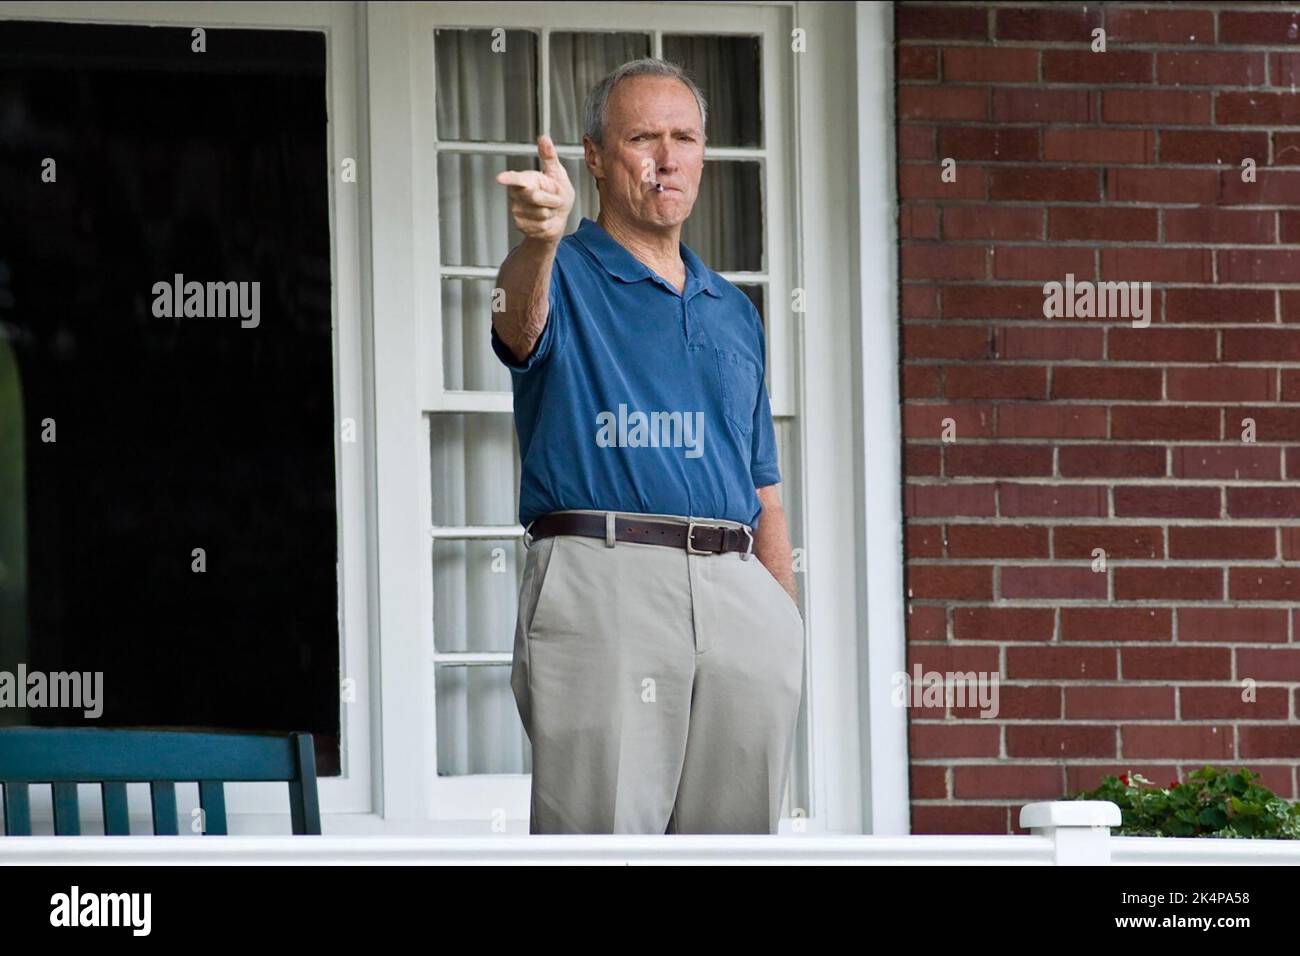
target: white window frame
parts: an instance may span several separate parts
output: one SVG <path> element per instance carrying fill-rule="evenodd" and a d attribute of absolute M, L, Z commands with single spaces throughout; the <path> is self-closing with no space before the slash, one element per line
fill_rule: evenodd
<path fill-rule="evenodd" d="M 536 155 L 536 145 L 446 141 L 437 140 L 435 89 L 432 70 L 435 28 L 536 30 L 540 131 L 550 130 L 550 34 L 574 31 L 649 33 L 652 55 L 661 55 L 664 33 L 763 35 L 763 145 L 755 148 L 708 147 L 706 161 L 729 160 L 757 161 L 765 167 L 765 182 L 788 183 L 790 133 L 785 129 L 790 87 L 788 59 L 770 53 L 784 48 L 783 11 L 773 5 L 757 11 L 751 7 L 640 3 L 609 7 L 587 4 L 546 7 L 516 3 L 424 3 L 407 9 L 413 73 L 429 77 L 412 85 L 413 152 L 418 262 L 430 264 L 415 274 L 423 410 L 427 417 L 447 412 L 510 413 L 514 399 L 509 391 L 452 391 L 444 388 L 440 282 L 444 278 L 495 279 L 497 266 L 442 266 L 438 231 L 437 158 L 441 152 L 530 157 Z M 764 286 L 767 311 L 770 392 L 774 415 L 779 419 L 795 417 L 795 360 L 790 312 L 782 306 L 792 285 L 791 203 L 764 198 L 764 263 L 760 271 L 722 273 L 731 282 Z M 524 774 L 437 776 L 432 795 L 437 813 L 455 820 L 482 817 L 485 807 L 502 808 L 507 820 L 524 827 L 529 813 L 529 776 Z M 495 527 L 435 527 L 426 505 L 432 540 L 519 538 L 523 529 L 517 524 Z M 510 652 L 462 652 L 432 653 L 431 662 L 454 665 L 509 664 Z M 424 581 L 426 645 L 433 649 L 432 548 Z M 582 161 L 582 146 L 556 144 L 561 159 Z M 421 474 L 428 474 L 432 462 L 422 461 Z"/>
<path fill-rule="evenodd" d="M 441 306 L 436 274 L 436 188 L 417 158 L 432 134 L 432 78 L 424 75 L 436 4 L 205 2 L 179 6 L 130 3 L 0 2 L 0 18 L 202 26 L 323 29 L 327 37 L 337 416 L 357 418 L 358 443 L 339 446 L 340 624 L 345 674 L 356 681 L 357 703 L 344 708 L 344 777 L 319 782 L 326 833 L 482 832 L 503 793 L 494 776 L 462 777 L 448 791 L 436 777 L 428 410 L 452 410 L 456 397 L 436 401 L 443 354 L 430 348 L 428 324 Z M 809 646 L 811 804 L 808 832 L 906 834 L 908 815 L 906 713 L 888 704 L 890 674 L 904 667 L 895 204 L 893 154 L 893 36 L 890 4 L 751 2 L 727 4 L 660 3 L 660 28 L 673 33 L 685 17 L 708 23 L 707 32 L 727 32 L 727 16 L 782 17 L 782 30 L 805 29 L 808 53 L 792 55 L 787 85 L 766 81 L 764 95 L 794 100 L 789 163 L 796 187 L 787 234 L 799 237 L 787 275 L 769 275 L 768 321 L 788 311 L 771 289 L 805 288 L 807 311 L 795 320 L 791 369 L 772 368 L 774 413 L 799 409 L 803 488 L 803 542 L 812 574 L 804 583 Z M 274 832 L 283 828 L 283 786 L 247 785 L 228 797 L 232 832 Z M 608 29 L 616 28 L 629 4 L 582 5 Z M 526 777 L 519 776 L 507 817 L 526 817 Z M 357 158 L 358 183 L 342 184 L 337 174 L 341 157 Z M 479 5 L 501 26 L 514 4 Z M 83 792 L 83 819 L 92 818 L 98 800 Z M 468 822 L 447 822 L 449 808 Z M 445 25 L 465 22 L 460 10 Z"/>
<path fill-rule="evenodd" d="M 364 9 L 351 3 L 225 2 L 168 3 L 54 2 L 1 2 L 0 19 L 211 28 L 295 29 L 323 32 L 326 40 L 330 237 L 335 425 L 350 417 L 355 423 L 356 442 L 342 442 L 341 427 L 335 427 L 335 475 L 338 516 L 338 611 L 341 671 L 355 689 L 355 703 L 344 703 L 340 692 L 341 776 L 319 778 L 319 804 L 323 814 L 367 814 L 377 808 L 372 733 L 377 727 L 379 693 L 371 665 L 374 583 L 371 540 L 376 489 L 372 464 L 374 425 L 363 292 L 369 285 L 363 254 L 365 163 L 358 163 L 358 183 L 341 182 L 341 160 L 366 155 L 364 101 L 359 98 L 358 41 L 363 23 Z M 278 832 L 284 830 L 288 796 L 285 784 L 228 784 L 225 789 L 231 832 Z M 147 784 L 128 785 L 133 832 L 146 832 L 150 816 Z M 79 787 L 83 829 L 103 825 L 97 785 Z M 51 822 L 48 790 L 40 787 L 32 795 L 32 823 L 37 830 Z M 198 804 L 196 783 L 177 785 L 178 810 L 183 820 Z M 220 37 L 208 36 L 209 51 Z"/>
<path fill-rule="evenodd" d="M 892 676 L 907 671 L 903 571 L 901 394 L 899 373 L 898 248 L 896 174 L 895 41 L 893 4 L 857 0 L 848 33 L 854 38 L 856 103 L 845 108 L 853 118 L 851 152 L 856 158 L 857 205 L 851 230 L 856 239 L 856 258 L 847 269 L 855 277 L 852 394 L 857 421 L 854 472 L 859 493 L 853 509 L 858 522 L 856 567 L 860 568 L 858 706 L 862 719 L 862 825 L 864 834 L 903 835 L 910 833 L 910 772 L 907 711 L 891 702 Z"/>

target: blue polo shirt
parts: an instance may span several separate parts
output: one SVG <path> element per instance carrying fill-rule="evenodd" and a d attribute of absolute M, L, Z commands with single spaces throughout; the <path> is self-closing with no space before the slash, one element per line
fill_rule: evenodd
<path fill-rule="evenodd" d="M 683 243 L 679 248 L 688 273 L 682 293 L 638 260 L 594 221 L 582 217 L 578 230 L 560 241 L 551 276 L 548 320 L 531 356 L 519 363 L 493 330 L 492 349 L 512 373 L 515 419 L 521 459 L 519 520 L 525 525 L 548 511 L 586 509 L 724 519 L 755 525 L 762 509 L 755 489 L 780 482 L 774 429 L 765 379 L 765 342 L 759 313 L 745 294 L 711 270 Z"/>

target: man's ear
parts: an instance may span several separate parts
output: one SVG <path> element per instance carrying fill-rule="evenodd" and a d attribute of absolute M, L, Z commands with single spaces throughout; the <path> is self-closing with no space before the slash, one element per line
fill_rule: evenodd
<path fill-rule="evenodd" d="M 584 153 L 584 162 L 598 184 L 604 178 L 602 157 L 598 147 L 593 143 L 589 137 L 584 135 L 583 139 Z"/>

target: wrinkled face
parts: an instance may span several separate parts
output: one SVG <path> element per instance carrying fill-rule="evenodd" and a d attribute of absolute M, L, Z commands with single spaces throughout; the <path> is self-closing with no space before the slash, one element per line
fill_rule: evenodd
<path fill-rule="evenodd" d="M 688 218 L 698 195 L 704 156 L 704 137 L 698 103 L 687 86 L 673 77 L 635 76 L 617 83 L 609 98 L 601 148 L 584 138 L 586 164 L 599 184 L 602 208 L 608 207 L 617 218 L 655 228 L 678 226 Z M 655 182 L 663 185 L 662 192 L 654 188 Z"/>

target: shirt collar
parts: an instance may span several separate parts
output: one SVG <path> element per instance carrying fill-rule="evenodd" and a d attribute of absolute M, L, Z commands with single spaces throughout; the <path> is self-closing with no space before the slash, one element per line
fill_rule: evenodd
<path fill-rule="evenodd" d="M 586 217 L 582 217 L 574 236 L 596 259 L 609 274 L 625 282 L 637 282 L 649 278 L 663 280 L 619 243 L 601 225 Z M 686 285 L 682 292 L 683 298 L 688 298 L 696 289 L 706 292 L 716 298 L 722 297 L 715 286 L 711 272 L 699 257 L 683 243 L 679 243 L 680 253 L 687 270 Z"/>

